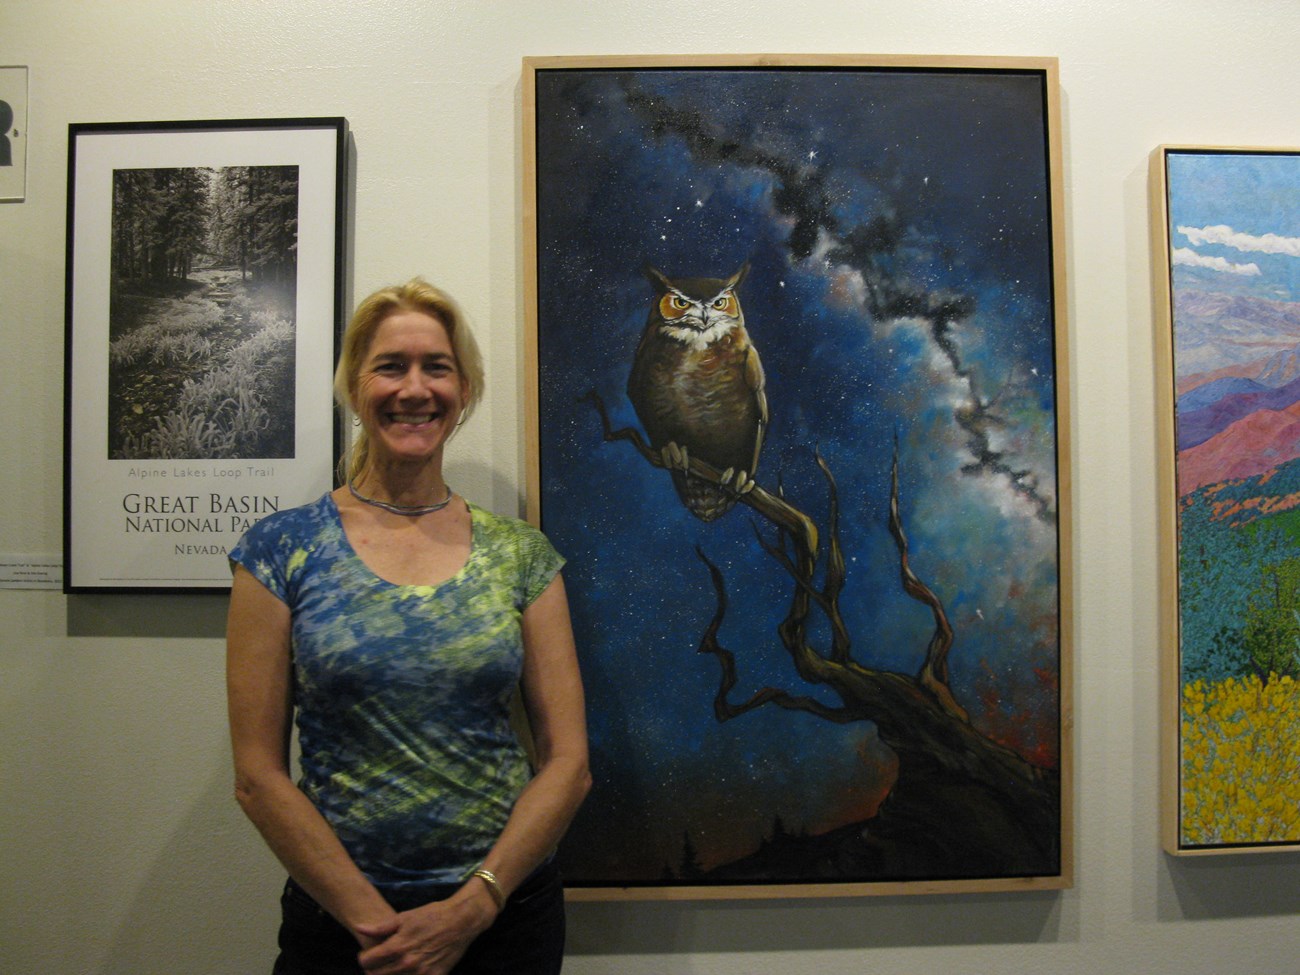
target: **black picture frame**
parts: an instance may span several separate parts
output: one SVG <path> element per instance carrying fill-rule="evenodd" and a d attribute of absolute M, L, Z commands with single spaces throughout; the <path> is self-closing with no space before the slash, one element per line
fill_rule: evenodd
<path fill-rule="evenodd" d="M 226 554 L 247 527 L 266 513 L 310 501 L 332 486 L 342 433 L 331 382 L 345 300 L 348 122 L 340 117 L 70 124 L 69 129 L 65 319 L 64 592 L 225 592 L 231 584 Z"/>

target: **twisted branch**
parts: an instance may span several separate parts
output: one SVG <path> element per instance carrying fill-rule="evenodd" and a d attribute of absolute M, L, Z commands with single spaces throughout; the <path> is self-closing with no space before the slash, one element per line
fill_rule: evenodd
<path fill-rule="evenodd" d="M 830 721 L 843 722 L 869 717 L 863 710 L 862 680 L 866 675 L 884 673 L 864 670 L 851 657 L 851 638 L 837 604 L 845 583 L 846 566 L 839 538 L 839 504 L 836 482 L 826 461 L 817 451 L 815 459 L 827 482 L 829 501 L 829 543 L 822 587 L 815 585 L 820 536 L 813 520 L 785 500 L 782 491 L 774 495 L 757 485 L 738 498 L 777 528 L 777 541 L 768 541 L 754 528 L 761 548 L 784 568 L 795 584 L 790 609 L 777 631 L 801 678 L 808 682 L 831 686 L 845 704 L 835 709 L 809 698 L 766 686 L 740 705 L 730 703 L 727 696 L 737 683 L 735 657 L 717 638 L 728 604 L 723 575 L 699 548 L 696 553 L 708 567 L 715 591 L 716 609 L 698 649 L 717 657 L 722 673 L 714 707 L 721 722 L 769 703 L 786 709 L 807 711 Z M 965 722 L 968 714 L 956 702 L 948 686 L 947 655 L 954 636 L 939 598 L 912 572 L 898 508 L 898 446 L 894 449 L 889 527 L 899 550 L 904 592 L 930 607 L 936 626 L 917 680 L 945 712 Z M 605 441 L 629 441 L 650 465 L 665 469 L 662 458 L 633 427 L 614 429 L 602 398 L 594 390 L 582 398 L 593 403 L 601 418 Z M 830 624 L 830 648 L 825 656 L 812 647 L 807 638 L 808 617 L 814 604 Z M 721 485 L 721 472 L 696 456 L 690 456 L 688 474 Z"/>

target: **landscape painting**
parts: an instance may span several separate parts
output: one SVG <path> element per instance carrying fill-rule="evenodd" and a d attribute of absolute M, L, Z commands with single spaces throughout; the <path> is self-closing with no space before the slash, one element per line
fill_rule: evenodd
<path fill-rule="evenodd" d="M 69 125 L 64 456 L 64 587 L 66 592 L 225 590 L 231 585 L 227 554 L 245 530 L 266 514 L 313 500 L 330 488 L 341 437 L 329 383 L 343 311 L 347 122 L 341 118 L 158 121 Z"/>
<path fill-rule="evenodd" d="M 1071 884 L 1069 483 L 1056 66 L 1050 59 L 765 58 L 541 58 L 525 60 L 525 209 L 530 400 L 528 511 L 562 554 L 586 689 L 595 786 L 558 853 L 571 898 L 773 897 L 1062 888 Z"/>
<path fill-rule="evenodd" d="M 1300 843 L 1300 404 L 1300 154 L 1293 151 L 1162 147 L 1152 161 L 1157 287 L 1166 446 L 1165 539 L 1167 642 L 1165 677 L 1164 845 L 1173 853 L 1274 849 Z"/>

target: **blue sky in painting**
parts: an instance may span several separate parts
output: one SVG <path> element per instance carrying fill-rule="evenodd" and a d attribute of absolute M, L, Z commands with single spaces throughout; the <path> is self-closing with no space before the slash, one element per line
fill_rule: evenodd
<path fill-rule="evenodd" d="M 1170 151 L 1167 160 L 1172 253 L 1176 286 L 1289 302 L 1300 300 L 1300 156 L 1293 153 L 1227 153 Z"/>
<path fill-rule="evenodd" d="M 926 610 L 902 594 L 887 524 L 890 453 L 899 438 L 902 504 L 915 569 L 942 597 L 958 634 L 951 661 L 956 695 L 982 722 L 1019 725 L 1031 747 L 1056 723 L 1056 477 L 1050 230 L 1041 75 L 812 70 L 645 71 L 540 71 L 537 97 L 542 526 L 563 553 L 591 709 L 596 786 L 574 831 L 569 874 L 650 871 L 676 862 L 686 832 L 707 866 L 750 851 L 777 814 L 790 829 L 817 831 L 858 817 L 883 782 L 870 725 L 840 725 L 770 707 L 721 725 L 712 717 L 719 665 L 695 650 L 715 605 L 698 546 L 725 573 L 732 605 L 720 638 L 739 660 L 738 702 L 765 684 L 826 697 L 798 680 L 774 632 L 790 597 L 790 581 L 756 543 L 754 517 L 743 505 L 709 525 L 685 512 L 664 472 L 649 468 L 627 444 L 602 442 L 597 412 L 579 396 L 599 392 L 616 426 L 637 426 L 624 386 L 653 292 L 640 271 L 647 261 L 671 276 L 724 276 L 751 262 L 739 297 L 766 371 L 771 422 L 757 478 L 826 525 L 826 485 L 812 458 L 819 449 L 836 477 L 849 575 L 841 601 L 860 664 L 915 673 L 933 625 Z"/>

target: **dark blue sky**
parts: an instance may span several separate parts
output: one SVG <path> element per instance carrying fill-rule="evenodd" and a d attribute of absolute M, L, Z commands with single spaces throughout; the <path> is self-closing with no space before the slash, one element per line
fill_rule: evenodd
<path fill-rule="evenodd" d="M 954 691 L 974 716 L 994 731 L 1018 721 L 1031 749 L 1052 749 L 1056 715 L 1055 439 L 1049 206 L 1041 74 L 857 70 L 539 71 L 537 101 L 543 527 L 564 555 L 590 704 L 596 785 L 566 850 L 570 874 L 649 879 L 677 861 L 685 832 L 707 866 L 750 851 L 777 814 L 789 828 L 819 831 L 864 815 L 889 779 L 889 761 L 868 725 L 835 726 L 805 714 L 761 710 L 722 725 L 712 717 L 719 665 L 695 649 L 715 607 L 708 571 L 694 553 L 697 544 L 726 575 L 732 607 L 720 639 L 738 658 L 737 702 L 765 683 L 807 694 L 774 632 L 790 596 L 790 581 L 757 544 L 753 512 L 741 505 L 713 524 L 700 523 L 680 505 L 665 472 L 650 468 L 627 443 L 603 443 L 597 412 L 577 398 L 595 389 L 620 427 L 637 425 L 624 385 L 653 294 L 640 269 L 649 261 L 671 277 L 724 277 L 751 262 L 739 299 L 766 371 L 771 423 L 756 477 L 825 524 L 826 486 L 811 453 L 820 449 L 838 482 L 849 574 L 841 604 L 861 664 L 915 673 L 932 624 L 927 612 L 900 592 L 896 554 L 886 528 L 890 452 L 899 436 L 903 509 L 915 568 L 941 596 L 958 632 L 952 659 Z"/>

